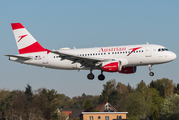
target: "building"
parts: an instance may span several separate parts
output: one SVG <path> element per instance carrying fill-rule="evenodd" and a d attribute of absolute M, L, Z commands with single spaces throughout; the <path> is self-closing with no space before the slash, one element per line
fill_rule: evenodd
<path fill-rule="evenodd" d="M 115 120 L 119 119 L 117 120 L 121 119 L 119 120 L 123 119 L 127 119 L 126 118 L 128 112 L 117 112 L 117 111 L 109 102 L 106 102 L 102 103 L 93 109 L 97 110 L 95 111 L 100 111 L 98 112 L 82 112 L 80 116 L 80 120 Z"/>
<path fill-rule="evenodd" d="M 128 112 L 82 112 L 82 114 L 80 116 L 80 120 L 107 120 L 122 119 L 126 119 L 126 116 Z"/>

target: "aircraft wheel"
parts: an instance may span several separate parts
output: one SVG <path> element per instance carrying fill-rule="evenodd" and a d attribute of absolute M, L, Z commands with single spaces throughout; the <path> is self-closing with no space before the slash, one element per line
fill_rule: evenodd
<path fill-rule="evenodd" d="M 87 77 L 89 80 L 93 80 L 94 78 L 94 74 L 91 73 L 87 75 Z"/>
<path fill-rule="evenodd" d="M 106 78 L 105 77 L 103 74 L 100 74 L 98 77 L 99 80 L 102 81 Z"/>
<path fill-rule="evenodd" d="M 154 76 L 154 73 L 152 72 L 149 73 L 150 76 Z"/>

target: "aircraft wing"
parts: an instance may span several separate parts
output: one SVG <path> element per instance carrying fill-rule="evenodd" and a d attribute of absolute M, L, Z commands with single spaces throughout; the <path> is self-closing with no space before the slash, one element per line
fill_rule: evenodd
<path fill-rule="evenodd" d="M 13 55 L 5 55 L 5 56 L 19 58 L 17 59 L 28 60 L 33 58 L 21 56 Z"/>
<path fill-rule="evenodd" d="M 105 59 L 93 57 L 81 56 L 79 56 L 75 54 L 66 53 L 61 51 L 50 51 L 53 53 L 59 55 L 62 59 L 60 60 L 65 60 L 65 59 L 73 61 L 73 63 L 77 63 L 76 62 L 80 63 L 84 66 L 89 67 L 89 66 L 93 66 L 97 63 L 100 62 L 109 61 L 112 59 Z"/>

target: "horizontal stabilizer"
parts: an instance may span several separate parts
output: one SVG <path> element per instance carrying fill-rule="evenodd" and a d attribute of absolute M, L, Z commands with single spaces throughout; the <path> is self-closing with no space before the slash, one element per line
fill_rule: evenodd
<path fill-rule="evenodd" d="M 33 58 L 21 56 L 13 55 L 5 55 L 5 56 L 19 58 L 17 59 L 28 60 Z"/>

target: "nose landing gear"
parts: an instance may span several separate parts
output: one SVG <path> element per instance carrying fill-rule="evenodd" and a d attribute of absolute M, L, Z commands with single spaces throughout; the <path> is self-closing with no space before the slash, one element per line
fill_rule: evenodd
<path fill-rule="evenodd" d="M 154 72 L 152 72 L 152 65 L 150 64 L 148 65 L 150 73 L 149 74 L 150 76 L 154 76 Z"/>

